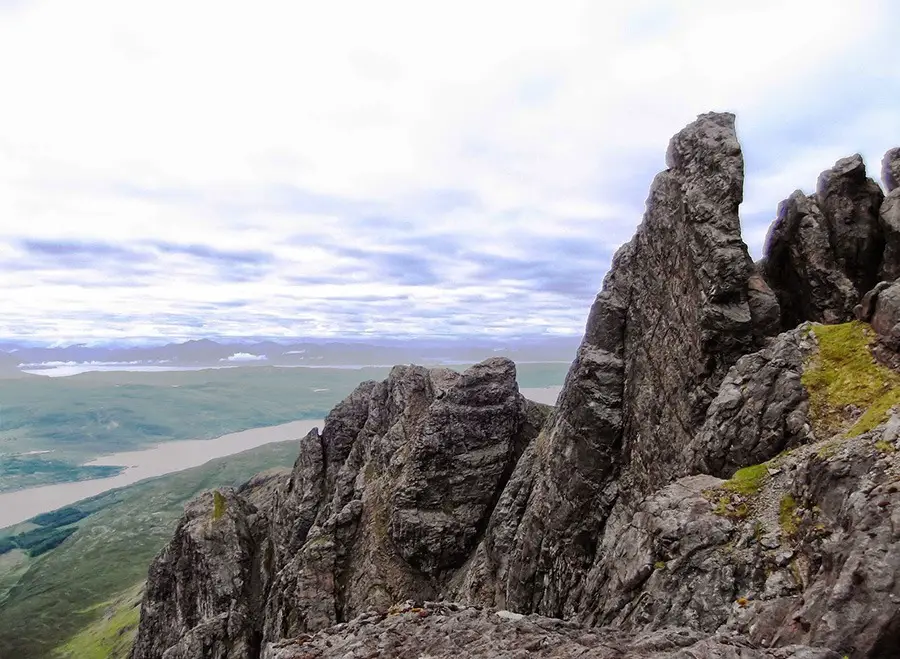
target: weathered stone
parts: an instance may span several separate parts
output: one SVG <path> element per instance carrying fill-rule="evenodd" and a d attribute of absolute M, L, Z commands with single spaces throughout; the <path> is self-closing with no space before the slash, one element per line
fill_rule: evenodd
<path fill-rule="evenodd" d="M 859 305 L 854 308 L 854 313 L 857 319 L 864 322 L 869 322 L 875 311 L 877 298 L 882 291 L 891 286 L 891 282 L 883 281 L 878 283 L 875 287 L 864 295 Z"/>
<path fill-rule="evenodd" d="M 884 239 L 879 223 L 879 212 L 884 196 L 880 186 L 866 175 L 866 169 L 860 154 L 838 160 L 834 167 L 820 175 L 817 187 L 816 199 L 827 220 L 830 244 L 838 266 L 853 284 L 859 298 L 879 281 L 879 272 L 884 246 Z"/>
<path fill-rule="evenodd" d="M 300 639 L 271 644 L 265 648 L 263 659 L 344 659 L 348 657 L 426 657 L 430 659 L 456 659 L 461 656 L 477 659 L 536 656 L 552 659 L 587 657 L 597 659 L 742 659 L 839 659 L 840 655 L 827 650 L 796 646 L 773 649 L 754 644 L 743 637 L 706 635 L 684 628 L 671 628 L 639 635 L 622 633 L 612 629 L 591 629 L 561 620 L 536 616 L 501 616 L 490 612 L 449 603 L 425 603 L 419 606 L 411 603 L 385 614 L 364 614 L 349 622 Z"/>
<path fill-rule="evenodd" d="M 777 297 L 766 281 L 759 266 L 754 264 L 754 270 L 748 280 L 748 301 L 754 335 L 759 345 L 764 343 L 765 338 L 777 335 L 781 330 L 781 311 Z"/>
<path fill-rule="evenodd" d="M 774 302 L 764 282 L 754 278 L 753 264 L 741 239 L 737 210 L 742 194 L 743 164 L 731 114 L 707 114 L 673 137 L 667 157 L 671 169 L 656 176 L 643 222 L 633 240 L 619 250 L 589 316 L 585 337 L 563 387 L 554 420 L 518 467 L 493 516 L 481 546 L 449 594 L 519 611 L 533 611 L 552 616 L 572 616 L 578 604 L 585 575 L 592 565 L 607 516 L 624 489 L 630 498 L 657 488 L 680 475 L 682 451 L 702 423 L 705 412 L 728 368 L 743 354 L 753 350 L 759 337 L 771 330 Z M 756 286 L 758 314 L 756 328 L 750 307 L 750 286 Z"/>
<path fill-rule="evenodd" d="M 900 281 L 886 286 L 880 286 L 873 290 L 874 304 L 874 309 L 871 314 L 870 319 L 871 324 L 883 344 L 890 349 L 895 351 L 900 350 Z"/>
<path fill-rule="evenodd" d="M 828 225 L 815 197 L 808 197 L 798 190 L 779 205 L 777 218 L 770 228 L 764 249 L 765 257 L 762 265 L 765 278 L 777 295 L 781 310 L 782 329 L 790 330 L 806 320 L 828 323 L 841 322 L 850 318 L 859 296 L 853 283 L 840 268 L 830 246 Z"/>
<path fill-rule="evenodd" d="M 743 357 L 732 367 L 709 408 L 704 425 L 685 450 L 686 473 L 706 473 L 721 477 L 730 476 L 739 468 L 764 462 L 786 450 L 814 440 L 810 422 L 807 394 L 801 380 L 805 362 L 813 346 L 807 338 L 808 327 L 802 327 L 780 335 L 767 348 Z"/>
<path fill-rule="evenodd" d="M 900 186 L 900 147 L 895 147 L 887 151 L 882 161 L 882 179 L 886 189 L 889 193 Z"/>
<path fill-rule="evenodd" d="M 710 632 L 727 630 L 743 634 L 766 646 L 795 643 L 826 647 L 854 657 L 893 657 L 900 642 L 900 536 L 896 534 L 900 497 L 896 481 L 900 460 L 896 448 L 900 418 L 895 418 L 870 433 L 844 440 L 837 450 L 826 441 L 801 447 L 781 457 L 779 468 L 766 475 L 744 495 L 736 495 L 721 481 L 709 476 L 685 477 L 647 498 L 632 512 L 619 507 L 608 520 L 597 563 L 587 579 L 578 618 L 586 623 L 612 626 L 623 631 L 642 632 L 674 625 Z M 737 496 L 741 505 L 729 508 L 722 503 Z"/>
<path fill-rule="evenodd" d="M 651 190 L 645 217 L 632 242 L 631 290 L 625 324 L 625 417 L 622 442 L 629 492 L 649 493 L 676 478 L 682 451 L 702 424 L 706 411 L 728 369 L 742 356 L 755 348 L 754 327 L 749 301 L 749 281 L 755 270 L 741 237 L 737 208 L 742 199 L 743 161 L 734 130 L 734 116 L 729 114 L 703 115 L 673 138 L 666 160 L 673 168 L 658 175 Z"/>
<path fill-rule="evenodd" d="M 864 163 L 859 154 L 839 160 L 833 168 L 820 174 L 816 194 L 808 197 L 798 190 L 778 206 L 778 215 L 767 236 L 763 264 L 764 276 L 777 295 L 782 312 L 782 329 L 788 330 L 805 321 L 832 323 L 844 322 L 853 318 L 853 310 L 860 298 L 879 281 L 885 246 L 885 236 L 879 214 L 884 194 L 876 183 L 867 177 Z"/>
<path fill-rule="evenodd" d="M 879 216 L 880 226 L 884 236 L 885 245 L 880 273 L 881 279 L 892 281 L 900 278 L 900 188 L 894 188 L 885 198 L 880 207 Z"/>
<path fill-rule="evenodd" d="M 465 372 L 396 366 L 385 381 L 363 383 L 329 415 L 323 428 L 304 437 L 293 472 L 268 474 L 240 489 L 192 501 L 173 540 L 152 565 L 134 659 L 279 659 L 372 656 L 525 656 L 786 658 L 893 657 L 900 642 L 900 548 L 897 475 L 900 471 L 900 416 L 859 437 L 815 443 L 802 375 L 816 348 L 800 321 L 842 322 L 856 315 L 873 323 L 883 347 L 900 345 L 900 284 L 875 284 L 879 273 L 891 271 L 892 226 L 900 226 L 889 196 L 883 205 L 858 156 L 840 161 L 821 177 L 815 197 L 796 192 L 781 205 L 761 263 L 754 266 L 741 239 L 737 210 L 742 198 L 743 164 L 731 114 L 706 114 L 671 139 L 666 169 L 653 182 L 643 221 L 633 239 L 619 250 L 590 311 L 584 337 L 553 411 L 521 398 L 510 361 L 493 358 Z M 439 599 L 476 603 L 492 610 L 426 602 Z M 734 481 L 719 480 L 754 464 Z M 391 605 L 410 598 L 424 604 Z"/>
<path fill-rule="evenodd" d="M 259 518 L 260 512 L 231 489 L 227 488 L 214 492 L 208 492 L 189 503 L 172 541 L 156 558 L 150 570 L 142 606 L 141 621 L 132 656 L 136 659 L 150 658 L 183 659 L 245 659 L 259 652 L 261 637 L 257 631 L 260 627 L 261 581 L 267 579 L 255 535 L 265 527 L 265 520 Z"/>
<path fill-rule="evenodd" d="M 524 399 L 518 392 L 514 363 L 494 357 L 460 374 L 448 369 L 396 366 L 386 381 L 363 383 L 328 416 L 321 434 L 315 429 L 300 442 L 301 453 L 289 478 L 279 475 L 273 487 L 247 487 L 240 497 L 230 493 L 225 506 L 239 526 L 215 540 L 226 554 L 218 558 L 230 576 L 226 585 L 192 582 L 188 570 L 203 576 L 214 542 L 198 553 L 179 533 L 153 567 L 135 659 L 187 656 L 256 659 L 262 642 L 332 625 L 370 607 L 385 607 L 406 596 L 430 598 L 471 553 L 483 533 L 490 514 L 519 457 L 545 420 L 544 407 Z M 186 613 L 171 608 L 185 605 L 175 594 L 184 582 L 207 598 Z M 208 503 L 202 498 L 191 504 L 180 529 L 195 529 L 195 519 Z M 169 578 L 174 565 L 184 565 L 184 574 Z M 265 502 L 266 512 L 258 512 L 249 501 Z"/>

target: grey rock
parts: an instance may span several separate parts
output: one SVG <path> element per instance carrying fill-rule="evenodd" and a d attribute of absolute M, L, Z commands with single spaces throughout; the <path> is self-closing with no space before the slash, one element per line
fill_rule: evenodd
<path fill-rule="evenodd" d="M 739 468 L 765 462 L 785 450 L 814 441 L 810 418 L 807 392 L 801 381 L 805 362 L 814 345 L 808 338 L 809 327 L 802 327 L 780 335 L 765 349 L 742 357 L 730 370 L 708 410 L 704 425 L 685 450 L 685 473 L 705 473 L 727 478 Z"/>
<path fill-rule="evenodd" d="M 816 196 L 819 205 L 827 219 L 831 246 L 839 267 L 853 283 L 860 297 L 879 281 L 879 269 L 884 248 L 884 239 L 879 222 L 879 212 L 884 196 L 882 189 L 875 181 L 867 177 L 865 165 L 860 154 L 838 160 L 833 168 L 822 173 L 819 178 Z"/>
<path fill-rule="evenodd" d="M 777 295 L 781 310 L 782 327 L 786 330 L 792 329 L 804 321 L 831 323 L 842 322 L 850 318 L 859 296 L 854 284 L 839 266 L 831 247 L 827 220 L 815 197 L 808 197 L 798 190 L 779 205 L 777 218 L 770 228 L 765 245 L 763 267 L 765 278 Z"/>
<path fill-rule="evenodd" d="M 841 160 L 820 175 L 816 194 L 808 197 L 798 190 L 779 205 L 778 214 L 767 236 L 763 259 L 764 276 L 777 295 L 782 312 L 782 328 L 788 330 L 805 321 L 832 323 L 844 322 L 853 318 L 853 310 L 859 299 L 880 280 L 886 236 L 879 215 L 884 195 L 877 183 L 867 177 L 863 159 L 857 154 Z"/>
<path fill-rule="evenodd" d="M 136 659 L 152 658 L 179 659 L 244 659 L 259 651 L 260 586 L 266 577 L 255 536 L 267 525 L 264 514 L 229 488 L 215 492 L 207 492 L 188 504 L 172 540 L 155 559 L 149 573 L 142 608 L 140 625 L 132 656 Z"/>
<path fill-rule="evenodd" d="M 668 153 L 668 163 L 676 167 L 658 175 L 651 190 L 645 217 L 634 238 L 630 296 L 625 325 L 625 420 L 622 440 L 625 477 L 628 492 L 650 493 L 678 476 L 681 454 L 703 422 L 707 410 L 729 368 L 743 355 L 756 349 L 756 332 L 750 306 L 750 282 L 756 280 L 756 297 L 767 297 L 741 237 L 737 208 L 742 199 L 743 160 L 734 130 L 734 116 L 729 114 L 703 115 L 673 138 Z"/>
<path fill-rule="evenodd" d="M 870 322 L 876 308 L 876 302 L 879 295 L 882 291 L 890 287 L 891 282 L 883 281 L 878 283 L 875 287 L 864 295 L 859 305 L 854 309 L 854 313 L 857 319 L 864 322 Z"/>
<path fill-rule="evenodd" d="M 766 281 L 762 273 L 763 267 L 759 264 L 754 264 L 754 269 L 748 280 L 748 301 L 753 329 L 758 344 L 763 345 L 766 338 L 779 334 L 781 330 L 781 310 L 777 296 Z"/>
<path fill-rule="evenodd" d="M 874 307 L 869 320 L 873 329 L 879 336 L 880 342 L 892 351 L 900 350 L 900 281 L 884 286 L 880 285 L 871 291 L 874 304 L 869 304 Z"/>
<path fill-rule="evenodd" d="M 289 477 L 281 473 L 255 479 L 238 493 L 227 491 L 223 516 L 211 522 L 213 495 L 208 493 L 188 505 L 176 537 L 152 565 L 134 659 L 195 657 L 256 659 L 264 642 L 343 622 L 370 608 L 385 608 L 401 597 L 431 598 L 471 553 L 483 534 L 490 514 L 524 448 L 533 440 L 546 417 L 546 408 L 523 398 L 518 392 L 514 363 L 495 357 L 460 373 L 447 370 L 398 365 L 383 383 L 365 382 L 329 414 L 321 433 L 315 429 L 300 441 L 300 455 Z"/>
<path fill-rule="evenodd" d="M 900 537 L 895 532 L 900 494 L 896 482 L 900 457 L 882 444 L 895 422 L 888 422 L 868 434 L 843 440 L 839 452 L 824 451 L 822 444 L 805 445 L 781 457 L 781 467 L 760 483 L 759 490 L 742 497 L 742 507 L 732 514 L 721 508 L 720 497 L 729 496 L 724 482 L 709 476 L 685 477 L 649 497 L 633 512 L 618 510 L 609 518 L 597 564 L 588 578 L 578 619 L 594 625 L 610 625 L 625 631 L 641 632 L 676 625 L 709 632 L 736 632 L 766 646 L 792 643 L 826 647 L 857 657 L 893 657 L 900 642 Z M 786 527 L 783 501 L 791 501 L 794 529 Z"/>
<path fill-rule="evenodd" d="M 429 603 L 422 606 L 408 604 L 381 615 L 365 614 L 346 624 L 297 639 L 271 644 L 264 650 L 263 659 L 341 659 L 349 657 L 419 657 L 431 659 L 454 659 L 463 656 L 479 659 L 534 656 L 558 659 L 589 657 L 600 659 L 687 659 L 699 657 L 710 659 L 839 659 L 840 655 L 827 650 L 796 646 L 773 649 L 762 647 L 741 637 L 706 635 L 684 628 L 671 628 L 638 635 L 622 633 L 612 629 L 591 629 L 560 620 L 537 616 L 517 617 L 493 615 L 488 611 L 444 603 Z"/>
<path fill-rule="evenodd" d="M 885 246 L 880 272 L 881 279 L 892 281 L 900 277 L 900 188 L 894 188 L 885 198 L 880 207 L 879 216 L 880 226 L 884 236 Z"/>
<path fill-rule="evenodd" d="M 815 658 L 895 656 L 900 640 L 900 557 L 898 495 L 900 416 L 857 438 L 815 438 L 802 376 L 817 347 L 801 321 L 842 322 L 856 316 L 872 323 L 885 350 L 900 343 L 900 284 L 878 283 L 878 276 L 893 271 L 892 226 L 900 226 L 890 194 L 883 204 L 858 155 L 842 160 L 820 178 L 816 196 L 795 193 L 781 205 L 761 262 L 754 265 L 741 238 L 737 210 L 742 198 L 743 162 L 731 114 L 703 114 L 670 141 L 666 170 L 654 179 L 643 220 L 633 239 L 618 251 L 588 317 L 584 336 L 553 411 L 519 395 L 512 361 L 492 358 L 464 372 L 397 365 L 384 382 L 364 382 L 304 439 L 292 472 L 261 475 L 239 490 L 205 495 L 189 504 L 174 538 L 152 565 L 133 659 L 295 659 L 301 657 L 466 656 Z M 750 488 L 721 480 L 740 468 L 767 462 Z"/>
<path fill-rule="evenodd" d="M 889 193 L 900 186 L 900 147 L 895 147 L 887 151 L 882 161 L 882 179 L 886 189 Z"/>
<path fill-rule="evenodd" d="M 619 250 L 590 313 L 583 341 L 564 385 L 554 419 L 520 462 L 493 515 L 481 545 L 447 595 L 485 602 L 492 606 L 558 617 L 572 616 L 579 605 L 584 577 L 593 564 L 606 519 L 620 496 L 635 497 L 658 488 L 680 475 L 682 452 L 701 425 L 707 408 L 731 364 L 755 347 L 762 331 L 755 330 L 749 302 L 753 265 L 741 237 L 737 210 L 742 194 L 743 162 L 731 114 L 704 114 L 673 138 L 666 158 L 671 169 L 655 177 L 644 219 L 633 240 Z M 760 326 L 771 325 L 771 299 L 763 282 L 756 280 Z"/>
<path fill-rule="evenodd" d="M 882 177 L 888 193 L 882 202 L 879 214 L 879 219 L 885 242 L 883 260 L 880 273 L 883 280 L 892 281 L 900 277 L 900 147 L 888 150 L 882 161 Z"/>

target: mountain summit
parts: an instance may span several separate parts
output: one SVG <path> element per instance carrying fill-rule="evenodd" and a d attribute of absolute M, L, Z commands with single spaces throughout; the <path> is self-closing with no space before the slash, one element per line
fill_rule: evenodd
<path fill-rule="evenodd" d="M 814 196 L 796 192 L 780 205 L 761 262 L 754 264 L 741 237 L 738 209 L 743 197 L 743 160 L 732 113 L 703 114 L 670 140 L 665 169 L 653 180 L 643 221 L 632 240 L 620 249 L 591 310 L 582 342 L 554 409 L 531 403 L 518 392 L 514 363 L 493 357 L 463 372 L 398 365 L 384 382 L 364 382 L 304 439 L 291 476 L 255 479 L 241 488 L 206 493 L 188 505 L 174 537 L 150 568 L 133 659 L 285 659 L 345 657 L 456 656 L 796 658 L 895 657 L 900 651 L 900 415 L 893 412 L 900 399 L 900 282 L 898 149 L 885 156 L 886 197 L 855 154 L 821 175 Z"/>

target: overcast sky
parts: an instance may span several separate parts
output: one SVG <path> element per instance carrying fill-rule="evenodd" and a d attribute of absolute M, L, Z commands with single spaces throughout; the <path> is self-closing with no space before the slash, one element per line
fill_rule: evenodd
<path fill-rule="evenodd" d="M 813 191 L 817 174 L 839 158 L 860 151 L 877 179 L 883 151 L 900 143 L 900 12 L 890 0 L 629 1 L 505 0 L 310 2 L 124 2 L 0 0 L 0 338 L 24 337 L 66 341 L 134 337 L 540 334 L 579 334 L 613 252 L 639 224 L 650 180 L 663 167 L 668 138 L 702 111 L 735 111 L 747 167 L 742 218 L 746 241 L 756 258 L 778 202 L 796 188 Z"/>

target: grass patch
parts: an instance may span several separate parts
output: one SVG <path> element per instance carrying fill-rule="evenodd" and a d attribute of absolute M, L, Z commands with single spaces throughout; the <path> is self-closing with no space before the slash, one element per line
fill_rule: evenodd
<path fill-rule="evenodd" d="M 213 494 L 214 501 L 213 520 L 215 521 L 220 519 L 224 515 L 226 508 L 226 498 L 216 489 Z"/>
<path fill-rule="evenodd" d="M 722 484 L 721 488 L 728 491 L 745 496 L 752 496 L 758 493 L 762 486 L 764 480 L 768 475 L 768 463 L 760 464 L 746 467 L 739 470 L 729 480 Z"/>
<path fill-rule="evenodd" d="M 896 452 L 896 447 L 892 443 L 885 440 L 877 440 L 875 444 L 876 449 L 884 453 L 892 453 Z"/>
<path fill-rule="evenodd" d="M 840 449 L 843 442 L 838 439 L 834 440 L 830 440 L 824 443 L 817 449 L 816 453 L 818 457 L 826 460 L 836 454 Z"/>
<path fill-rule="evenodd" d="M 824 436 L 841 431 L 849 423 L 848 408 L 854 406 L 865 411 L 847 431 L 847 436 L 856 436 L 869 431 L 884 421 L 891 407 L 900 403 L 900 375 L 877 363 L 872 356 L 870 348 L 875 337 L 871 329 L 863 323 L 855 321 L 838 325 L 814 325 L 812 330 L 818 340 L 819 351 L 800 378 L 809 393 L 812 418 L 817 430 Z"/>
<path fill-rule="evenodd" d="M 792 494 L 788 493 L 781 500 L 779 506 L 779 522 L 782 530 L 786 535 L 790 536 L 795 534 L 798 528 L 799 520 L 796 514 L 797 508 L 797 504 Z"/>
<path fill-rule="evenodd" d="M 139 585 L 122 594 L 111 601 L 104 603 L 98 607 L 103 609 L 102 617 L 81 631 L 65 644 L 54 651 L 54 655 L 62 659 L 128 659 L 137 632 L 139 621 L 142 590 L 143 585 Z"/>
<path fill-rule="evenodd" d="M 731 519 L 743 519 L 747 517 L 749 513 L 749 508 L 746 502 L 742 501 L 736 502 L 732 501 L 732 497 L 728 495 L 721 495 L 718 499 L 715 507 L 713 511 L 714 514 Z"/>

